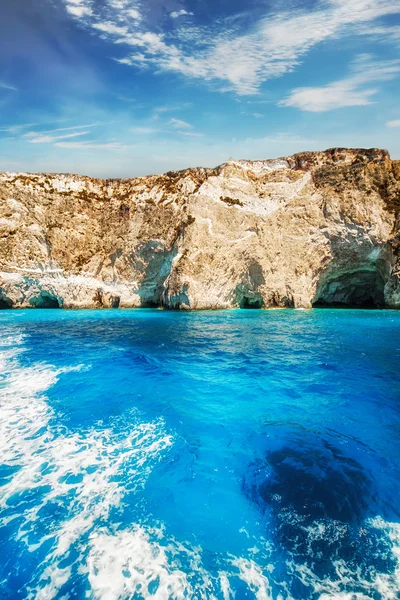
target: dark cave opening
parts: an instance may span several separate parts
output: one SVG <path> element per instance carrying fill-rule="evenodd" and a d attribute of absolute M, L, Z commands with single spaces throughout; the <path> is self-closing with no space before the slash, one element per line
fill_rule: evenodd
<path fill-rule="evenodd" d="M 316 295 L 313 304 L 313 308 L 347 308 L 370 309 L 377 309 L 385 307 L 384 289 L 385 285 L 385 277 L 379 269 L 375 268 L 373 269 L 362 269 L 350 272 L 332 273 L 326 277 L 319 283 Z"/>
<path fill-rule="evenodd" d="M 119 308 L 120 304 L 120 297 L 118 296 L 111 296 L 110 300 L 110 304 L 111 308 Z"/>
<path fill-rule="evenodd" d="M 313 308 L 346 308 L 369 309 L 378 309 L 384 307 L 381 305 L 377 305 L 373 299 L 374 298 L 369 298 L 361 303 L 349 303 L 331 302 L 327 302 L 322 299 L 318 301 L 313 303 Z"/>
<path fill-rule="evenodd" d="M 149 308 L 153 309 L 160 308 L 161 305 L 162 304 L 157 302 L 149 300 L 142 300 L 140 307 L 143 308 Z"/>
<path fill-rule="evenodd" d="M 263 299 L 259 297 L 254 297 L 244 296 L 240 304 L 240 308 L 243 309 L 261 309 L 263 306 Z"/>
<path fill-rule="evenodd" d="M 3 294 L 1 294 L 0 297 L 0 310 L 7 309 L 11 309 L 13 305 L 13 301 Z"/>
<path fill-rule="evenodd" d="M 57 309 L 62 308 L 62 302 L 54 295 L 50 293 L 45 291 L 41 291 L 39 295 L 30 299 L 30 303 L 32 307 L 36 308 Z"/>

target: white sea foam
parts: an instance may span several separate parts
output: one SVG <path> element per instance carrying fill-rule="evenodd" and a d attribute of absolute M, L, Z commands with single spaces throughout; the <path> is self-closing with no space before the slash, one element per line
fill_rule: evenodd
<path fill-rule="evenodd" d="M 400 588 L 400 524 L 388 522 L 380 517 L 368 519 L 364 522 L 365 534 L 374 529 L 379 531 L 385 541 L 389 543 L 388 551 L 394 561 L 394 567 L 392 571 L 385 573 L 380 572 L 371 564 L 366 568 L 359 565 L 355 568 L 349 563 L 341 559 L 333 560 L 331 564 L 334 569 L 334 575 L 327 578 L 318 577 L 309 565 L 300 563 L 296 560 L 288 561 L 288 570 L 296 575 L 300 581 L 317 595 L 319 600 L 370 600 L 378 597 L 382 600 L 398 600 Z M 315 526 L 307 528 L 310 541 L 328 539 L 332 541 L 334 532 L 325 530 L 321 523 L 316 522 Z M 346 525 L 339 526 L 337 523 L 336 532 L 337 539 L 345 535 Z"/>
<path fill-rule="evenodd" d="M 273 600 L 272 590 L 271 589 L 269 580 L 263 572 L 260 566 L 253 561 L 241 558 L 232 560 L 232 564 L 239 569 L 239 576 L 248 586 L 253 593 L 256 600 Z"/>
<path fill-rule="evenodd" d="M 89 557 L 87 562 L 92 596 L 97 600 L 126 600 L 137 597 L 146 600 L 182 600 L 196 598 L 196 600 L 214 600 L 222 594 L 224 600 L 235 599 L 235 592 L 230 580 L 242 579 L 257 600 L 274 600 L 268 579 L 260 566 L 251 560 L 225 556 L 227 570 L 211 575 L 204 566 L 201 548 L 194 548 L 167 537 L 163 528 L 147 528 L 137 525 L 130 529 L 124 529 L 113 534 L 108 531 L 92 533 L 89 542 Z"/>
<path fill-rule="evenodd" d="M 179 599 L 191 596 L 193 591 L 184 572 L 167 555 L 167 550 L 159 543 L 150 541 L 149 534 L 141 527 L 137 526 L 131 530 L 124 530 L 113 535 L 95 532 L 90 539 L 90 551 L 88 560 L 89 574 L 89 580 L 94 597 L 100 600 L 113 600 L 119 598 L 130 598 L 136 594 L 145 599 L 150 598 L 157 600 Z"/>
<path fill-rule="evenodd" d="M 256 600 L 294 600 L 283 583 L 275 581 L 273 568 L 269 562 L 272 549 L 249 548 L 258 540 L 249 539 L 248 557 L 220 556 L 219 563 L 221 570 L 211 574 L 205 567 L 201 549 L 175 540 L 159 522 L 152 527 L 134 523 L 124 527 L 110 519 L 110 511 L 123 507 L 124 493 L 141 491 L 153 468 L 163 457 L 173 441 L 161 419 L 148 423 L 133 414 L 125 425 L 118 421 L 108 427 L 98 426 L 85 431 L 71 432 L 61 425 L 45 394 L 67 370 L 84 368 L 79 366 L 57 369 L 50 365 L 38 364 L 33 367 L 23 367 L 18 358 L 24 350 L 24 337 L 0 336 L 0 438 L 0 462 L 16 469 L 0 489 L 0 525 L 12 524 L 13 519 L 20 518 L 13 537 L 29 552 L 38 552 L 46 541 L 50 547 L 26 591 L 26 597 L 37 600 L 50 600 L 59 595 L 61 589 L 74 573 L 87 578 L 90 587 L 87 596 L 95 600 L 127 600 L 133 597 L 160 600 L 212 600 L 218 598 L 233 600 L 238 578 L 246 586 Z M 400 587 L 400 525 L 377 518 L 365 522 L 366 528 L 375 528 L 389 543 L 396 565 L 392 573 L 370 572 L 367 580 L 361 570 L 352 570 L 343 560 L 333 562 L 335 576 L 328 579 L 318 578 L 309 565 L 294 562 L 287 567 L 319 600 L 369 600 L 378 596 L 383 600 L 397 600 Z M 328 534 L 321 522 L 308 532 L 311 542 L 321 539 Z M 62 507 L 62 516 L 57 518 L 51 510 L 45 510 L 52 505 Z"/>
<path fill-rule="evenodd" d="M 53 410 L 48 404 L 45 393 L 67 369 L 56 369 L 49 365 L 37 365 L 33 367 L 22 367 L 16 357 L 22 349 L 23 339 L 0 339 L 0 344 L 5 350 L 2 354 L 2 369 L 3 379 L 0 391 L 0 462 L 16 470 L 1 489 L 0 509 L 13 509 L 12 518 L 23 517 L 14 538 L 25 543 L 28 550 L 36 551 L 44 541 L 52 540 L 51 548 L 29 592 L 29 598 L 52 599 L 71 575 L 71 565 L 60 567 L 61 561 L 65 561 L 74 545 L 92 530 L 98 519 L 107 519 L 111 508 L 118 507 L 125 490 L 133 491 L 143 485 L 153 466 L 172 442 L 161 420 L 150 423 L 142 423 L 133 416 L 125 427 L 90 429 L 83 433 L 70 433 L 58 423 Z M 65 510 L 59 521 L 42 510 L 53 502 Z M 5 510 L 0 517 L 0 526 L 10 522 L 9 514 Z M 39 522 L 42 536 L 38 537 Z M 34 502 L 28 498 L 34 494 Z M 123 473 L 123 482 L 118 480 Z"/>

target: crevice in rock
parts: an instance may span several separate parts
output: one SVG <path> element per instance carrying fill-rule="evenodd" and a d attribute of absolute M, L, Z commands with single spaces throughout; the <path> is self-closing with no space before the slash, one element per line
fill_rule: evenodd
<path fill-rule="evenodd" d="M 250 259 L 248 265 L 248 270 L 243 274 L 241 283 L 236 287 L 235 294 L 235 303 L 242 309 L 261 309 L 264 305 L 264 299 L 259 289 L 265 284 L 265 280 L 262 267 L 255 259 Z"/>
<path fill-rule="evenodd" d="M 190 301 L 188 293 L 188 285 L 184 284 L 181 290 L 176 289 L 173 294 L 168 286 L 165 292 L 164 301 L 165 305 L 169 308 L 173 310 L 190 309 Z"/>
<path fill-rule="evenodd" d="M 166 283 L 173 267 L 173 263 L 178 251 L 177 246 L 173 246 L 170 250 L 165 245 L 157 241 L 152 241 L 141 245 L 138 251 L 133 258 L 135 265 L 138 270 L 143 270 L 143 277 L 140 283 L 140 287 L 137 293 L 140 297 L 140 306 L 143 308 L 157 308 L 165 306 L 168 307 L 166 303 Z"/>
<path fill-rule="evenodd" d="M 119 308 L 120 302 L 120 297 L 118 296 L 111 296 L 110 301 L 111 308 Z"/>
<path fill-rule="evenodd" d="M 120 304 L 120 296 L 116 295 L 111 295 L 110 293 L 106 293 L 100 288 L 98 288 L 95 293 L 93 297 L 93 301 L 96 308 L 119 308 Z"/>

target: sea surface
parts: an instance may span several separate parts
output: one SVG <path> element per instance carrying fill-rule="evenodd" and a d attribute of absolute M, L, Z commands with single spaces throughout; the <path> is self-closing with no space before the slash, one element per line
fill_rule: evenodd
<path fill-rule="evenodd" d="M 0 599 L 125 599 L 388 600 L 400 598 L 400 312 L 364 310 L 263 311 L 247 310 L 191 313 L 143 310 L 70 311 L 54 310 L 0 311 Z"/>

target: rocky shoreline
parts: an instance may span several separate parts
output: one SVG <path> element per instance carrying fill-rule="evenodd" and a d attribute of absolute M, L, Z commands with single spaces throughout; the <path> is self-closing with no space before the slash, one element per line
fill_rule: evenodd
<path fill-rule="evenodd" d="M 309 308 L 316 306 L 400 307 L 400 161 L 392 161 L 386 151 L 377 149 L 333 149 L 323 152 L 307 152 L 281 159 L 260 161 L 232 160 L 214 169 L 194 169 L 123 180 L 103 180 L 75 175 L 0 173 L 0 308 L 100 308 L 159 307 L 190 310 L 236 308 Z"/>

